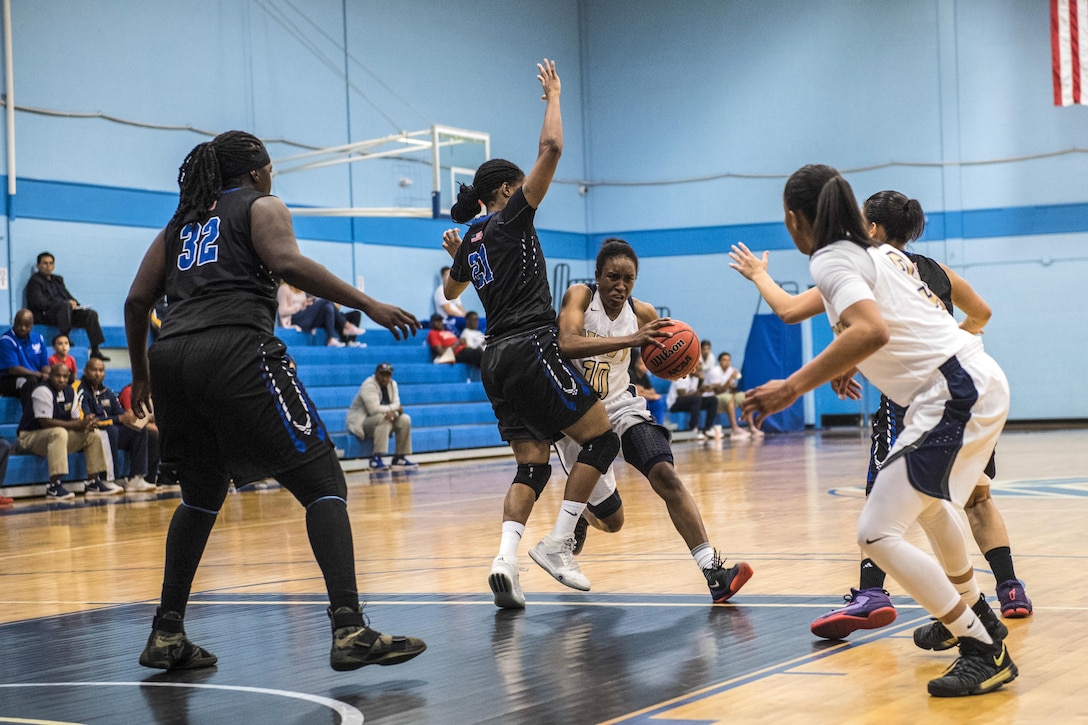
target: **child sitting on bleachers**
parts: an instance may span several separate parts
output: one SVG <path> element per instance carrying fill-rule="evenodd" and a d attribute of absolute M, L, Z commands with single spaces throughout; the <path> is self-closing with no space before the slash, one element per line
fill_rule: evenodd
<path fill-rule="evenodd" d="M 69 368 L 72 380 L 77 375 L 77 364 L 73 356 L 69 354 L 71 346 L 70 340 L 66 334 L 57 334 L 52 341 L 52 345 L 54 352 L 49 358 L 50 365 L 58 363 L 64 364 Z"/>

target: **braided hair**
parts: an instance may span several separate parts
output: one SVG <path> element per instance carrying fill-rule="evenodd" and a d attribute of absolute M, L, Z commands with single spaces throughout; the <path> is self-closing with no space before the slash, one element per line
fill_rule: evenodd
<path fill-rule="evenodd" d="M 451 209 L 451 217 L 455 222 L 462 223 L 468 222 L 479 214 L 481 202 L 486 206 L 494 202 L 496 193 L 503 183 L 516 184 L 524 179 L 524 172 L 513 163 L 502 159 L 488 160 L 478 168 L 471 185 L 460 184 L 456 202 Z"/>
<path fill-rule="evenodd" d="M 222 189 L 248 172 L 269 163 L 267 151 L 259 138 L 242 131 L 228 131 L 217 136 L 212 141 L 200 143 L 190 151 L 179 168 L 178 183 L 180 191 L 179 202 L 170 224 L 180 221 L 187 213 L 194 211 L 207 213 L 219 198 Z"/>

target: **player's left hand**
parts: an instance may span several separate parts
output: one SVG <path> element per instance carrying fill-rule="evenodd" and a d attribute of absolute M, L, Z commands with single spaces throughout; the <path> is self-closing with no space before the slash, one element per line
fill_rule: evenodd
<path fill-rule="evenodd" d="M 764 418 L 787 408 L 795 402 L 799 396 L 793 389 L 792 385 L 787 380 L 771 380 L 764 384 L 745 392 L 745 399 L 742 406 L 742 416 L 746 418 L 751 413 L 757 414 L 756 421 L 761 426 Z"/>
<path fill-rule="evenodd" d="M 854 377 L 856 368 L 848 372 L 829 381 L 833 390 L 841 400 L 860 400 L 862 396 L 862 385 Z"/>
<path fill-rule="evenodd" d="M 751 280 L 758 274 L 768 269 L 769 252 L 764 251 L 761 258 L 755 256 L 743 242 L 732 245 L 729 255 L 733 261 L 728 265 L 739 272 L 746 278 Z"/>

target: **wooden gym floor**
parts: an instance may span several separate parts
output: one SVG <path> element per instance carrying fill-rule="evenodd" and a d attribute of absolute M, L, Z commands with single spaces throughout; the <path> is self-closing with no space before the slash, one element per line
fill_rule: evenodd
<path fill-rule="evenodd" d="M 677 467 L 700 506 L 712 541 L 731 561 L 748 560 L 756 575 L 729 605 L 710 606 L 706 585 L 647 483 L 623 463 L 618 466 L 628 525 L 615 535 L 592 530 L 580 561 L 594 589 L 586 594 L 562 587 L 528 559 L 527 549 L 549 530 L 561 496 L 562 477 L 557 474 L 539 502 L 522 547 L 522 583 L 530 603 L 524 613 L 495 610 L 485 581 L 498 543 L 502 498 L 514 471 L 511 458 L 428 464 L 406 474 L 349 474 L 349 497 L 360 583 L 374 627 L 423 637 L 430 649 L 409 664 L 337 674 L 326 665 L 329 642 L 322 580 L 309 552 L 302 511 L 287 492 L 274 485 L 229 496 L 195 582 L 187 623 L 191 638 L 220 656 L 217 669 L 166 674 L 137 665 L 160 587 L 164 537 L 178 494 L 136 494 L 76 503 L 20 502 L 0 515 L 0 722 L 71 723 L 534 723 L 953 723 L 1088 722 L 1088 592 L 1079 573 L 1088 556 L 1088 430 L 1008 431 L 1001 440 L 994 494 L 1010 529 L 1017 570 L 1035 604 L 1034 618 L 1008 621 L 1010 650 L 1021 676 L 996 694 L 960 699 L 930 699 L 924 685 L 953 661 L 953 654 L 916 650 L 909 634 L 929 618 L 888 580 L 900 616 L 894 625 L 837 642 L 818 641 L 807 630 L 812 618 L 838 604 L 858 576 L 853 527 L 862 503 L 869 440 L 853 430 L 771 436 L 758 443 L 676 443 Z M 992 600 L 995 585 L 984 558 L 976 553 L 979 581 Z"/>

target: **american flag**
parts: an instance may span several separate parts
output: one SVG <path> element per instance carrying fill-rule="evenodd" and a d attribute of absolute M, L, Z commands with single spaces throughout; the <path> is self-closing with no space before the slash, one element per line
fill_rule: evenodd
<path fill-rule="evenodd" d="M 1051 32 L 1054 96 L 1055 106 L 1088 105 L 1088 0 L 1051 0 Z"/>

